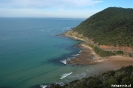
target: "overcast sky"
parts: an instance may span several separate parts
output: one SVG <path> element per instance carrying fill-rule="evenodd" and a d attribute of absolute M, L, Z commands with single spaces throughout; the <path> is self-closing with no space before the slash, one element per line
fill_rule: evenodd
<path fill-rule="evenodd" d="M 74 18 L 87 18 L 95 13 L 104 9 L 108 7 L 115 7 L 113 6 L 120 7 L 129 8 L 133 8 L 133 0 L 0 0 L 0 17 L 57 17 Z"/>

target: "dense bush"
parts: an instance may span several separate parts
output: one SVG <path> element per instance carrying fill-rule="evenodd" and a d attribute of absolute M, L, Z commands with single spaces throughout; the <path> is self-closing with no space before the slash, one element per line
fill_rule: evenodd
<path fill-rule="evenodd" d="M 49 88 L 111 88 L 112 83 L 114 86 L 115 84 L 118 85 L 126 85 L 124 84 L 128 85 L 132 84 L 130 85 L 133 86 L 133 67 L 131 64 L 130 66 L 124 67 L 121 68 L 121 69 L 114 71 L 109 71 L 99 75 L 92 76 L 88 78 L 84 78 L 80 80 L 77 80 L 73 81 L 70 83 L 63 86 L 55 86 L 55 87 L 53 86 Z"/>
<path fill-rule="evenodd" d="M 106 51 L 98 47 L 91 44 L 84 43 L 86 44 L 84 45 L 87 45 L 94 49 L 95 53 L 100 56 L 103 57 L 105 57 L 115 55 L 124 55 L 124 52 L 122 51 Z"/>
<path fill-rule="evenodd" d="M 116 54 L 111 51 L 106 51 L 99 48 L 95 46 L 94 49 L 95 52 L 102 57 L 111 56 Z"/>
<path fill-rule="evenodd" d="M 102 11 L 95 14 L 84 21 L 79 25 L 77 27 L 73 28 L 73 30 L 79 32 L 77 33 L 82 34 L 86 37 L 93 39 L 94 42 L 99 44 L 100 45 L 111 45 L 118 46 L 116 45 L 122 46 L 126 46 L 133 47 L 133 9 L 127 9 L 114 7 L 110 7 Z"/>

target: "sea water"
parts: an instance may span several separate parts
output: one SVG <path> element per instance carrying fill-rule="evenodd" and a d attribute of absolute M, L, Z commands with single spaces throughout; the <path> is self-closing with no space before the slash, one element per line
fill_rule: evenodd
<path fill-rule="evenodd" d="M 84 19 L 80 19 L 58 18 L 0 18 L 0 88 L 29 88 L 35 85 L 47 85 L 51 83 L 57 83 L 62 82 L 66 83 L 76 79 L 80 79 L 87 76 L 88 75 L 93 74 L 94 71 L 98 72 L 95 67 L 91 68 L 91 66 L 78 66 L 68 65 L 66 62 L 67 59 L 69 59 L 80 52 L 80 50 L 78 47 L 74 46 L 80 42 L 69 38 L 61 36 L 56 35 L 61 34 L 67 31 L 81 23 Z"/>
<path fill-rule="evenodd" d="M 0 87 L 8 87 L 25 88 L 33 85 L 45 83 L 50 83 L 55 82 L 60 79 L 60 77 L 63 73 L 68 72 L 70 71 L 69 66 L 66 66 L 60 61 L 69 58 L 72 54 L 76 54 L 79 50 L 76 46 L 73 46 L 79 42 L 68 38 L 60 36 L 55 36 L 58 34 L 64 33 L 65 31 L 69 30 L 79 24 L 83 19 L 75 19 L 55 18 L 0 18 Z"/>

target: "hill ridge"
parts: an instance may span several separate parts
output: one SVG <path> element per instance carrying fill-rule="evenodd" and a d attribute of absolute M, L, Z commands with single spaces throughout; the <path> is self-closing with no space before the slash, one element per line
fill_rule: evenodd
<path fill-rule="evenodd" d="M 93 40 L 95 44 L 100 45 L 98 46 L 102 45 L 109 46 L 113 46 L 120 49 L 120 46 L 121 47 L 125 47 L 125 50 L 130 51 L 128 52 L 133 52 L 133 9 L 129 8 L 111 7 L 109 7 L 93 15 L 84 21 L 76 27 L 72 29 L 73 32 L 77 32 L 79 35 L 83 35 L 83 37 L 87 37 L 89 39 Z M 129 48 L 126 49 L 126 47 L 127 47 Z M 121 49 L 122 51 L 123 49 L 123 48 Z"/>

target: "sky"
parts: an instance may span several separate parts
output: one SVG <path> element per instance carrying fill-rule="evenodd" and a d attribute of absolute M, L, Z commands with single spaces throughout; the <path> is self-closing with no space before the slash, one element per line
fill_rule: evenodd
<path fill-rule="evenodd" d="M 0 17 L 49 17 L 66 18 L 87 18 L 96 13 L 108 7 L 118 7 L 129 8 L 133 8 L 133 0 L 0 0 Z"/>

